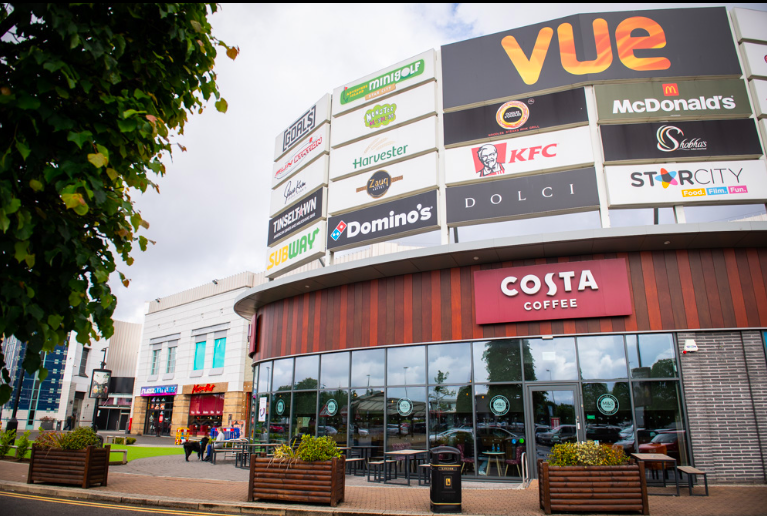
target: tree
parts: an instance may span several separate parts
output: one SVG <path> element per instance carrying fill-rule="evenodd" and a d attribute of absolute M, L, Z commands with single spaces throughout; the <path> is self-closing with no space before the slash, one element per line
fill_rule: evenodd
<path fill-rule="evenodd" d="M 217 46 L 223 46 L 232 60 L 239 52 L 213 37 L 207 17 L 218 9 L 216 4 L 40 4 L 0 3 L 0 236 L 0 335 L 14 335 L 28 344 L 23 366 L 29 374 L 39 370 L 41 380 L 47 375 L 40 355 L 65 342 L 68 332 L 75 331 L 79 343 L 113 335 L 112 315 L 117 302 L 106 281 L 116 269 L 114 250 L 127 265 L 132 265 L 134 244 L 144 251 L 150 241 L 136 233 L 149 225 L 134 207 L 131 195 L 156 187 L 149 175 L 166 173 L 161 158 L 171 154 L 172 134 L 182 134 L 189 113 L 201 111 L 213 96 L 217 110 L 225 113 L 228 103 L 220 97 L 213 69 Z M 4 358 L 0 356 L 3 380 L 0 384 L 0 405 L 10 398 L 11 388 Z M 130 281 L 119 271 L 124 286 Z"/>

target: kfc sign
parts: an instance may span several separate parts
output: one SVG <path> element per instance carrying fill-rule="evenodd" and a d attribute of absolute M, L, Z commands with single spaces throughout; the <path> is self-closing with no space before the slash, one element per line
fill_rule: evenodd
<path fill-rule="evenodd" d="M 477 324 L 486 324 L 531 321 L 620 316 L 632 314 L 632 306 L 626 262 L 623 258 L 615 259 L 540 265 L 480 271 L 474 273 L 474 287 Z"/>

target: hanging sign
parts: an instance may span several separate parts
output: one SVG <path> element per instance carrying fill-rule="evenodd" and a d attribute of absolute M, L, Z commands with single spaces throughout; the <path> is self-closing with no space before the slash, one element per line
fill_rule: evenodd
<path fill-rule="evenodd" d="M 304 198 L 322 186 L 326 185 L 328 181 L 328 165 L 329 161 L 327 153 L 298 172 L 276 188 L 272 190 L 269 215 L 272 216 L 298 201 Z"/>
<path fill-rule="evenodd" d="M 294 269 L 324 255 L 326 246 L 325 235 L 326 222 L 322 220 L 304 229 L 272 248 L 268 249 L 266 272 L 266 277 L 274 277 Z"/>
<path fill-rule="evenodd" d="M 268 235 L 267 245 L 272 246 L 276 243 L 285 239 L 308 225 L 326 217 L 326 206 L 327 188 L 324 187 L 317 190 L 307 197 L 295 203 L 269 220 Z"/>
<path fill-rule="evenodd" d="M 312 131 L 330 119 L 330 110 L 331 98 L 329 94 L 326 94 L 287 128 L 278 134 L 275 140 L 274 161 L 282 156 L 297 144 Z"/>
<path fill-rule="evenodd" d="M 267 399 L 266 397 L 263 397 L 259 398 L 259 404 L 258 421 L 261 422 L 265 422 L 266 420 L 267 408 Z"/>
<path fill-rule="evenodd" d="M 330 150 L 330 124 L 325 124 L 309 135 L 309 137 L 303 141 L 288 153 L 273 164 L 272 183 L 272 188 L 275 188 L 296 173 Z"/>

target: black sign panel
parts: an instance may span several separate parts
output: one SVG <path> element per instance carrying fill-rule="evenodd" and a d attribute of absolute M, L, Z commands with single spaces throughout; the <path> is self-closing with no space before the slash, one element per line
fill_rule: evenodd
<path fill-rule="evenodd" d="M 329 218 L 327 248 L 332 249 L 365 244 L 375 240 L 380 240 L 404 233 L 410 233 L 438 227 L 437 204 L 437 190 L 428 192 Z"/>
<path fill-rule="evenodd" d="M 595 169 L 591 167 L 569 171 L 521 177 L 464 186 L 450 187 L 446 189 L 447 225 L 469 224 L 495 220 L 504 220 L 526 215 L 540 215 L 545 213 L 579 209 L 599 206 Z"/>
<path fill-rule="evenodd" d="M 444 114 L 444 134 L 446 146 L 459 143 L 477 141 L 493 137 L 499 137 L 554 127 L 574 125 L 581 123 L 588 123 L 587 109 L 584 88 L 527 98 Z"/>
<path fill-rule="evenodd" d="M 313 193 L 278 214 L 269 221 L 268 240 L 268 247 L 297 231 L 321 218 L 323 214 L 323 196 L 324 188 L 320 188 Z"/>
<path fill-rule="evenodd" d="M 652 123 L 617 125 L 602 125 L 600 129 L 606 163 L 633 160 L 684 159 L 694 159 L 717 156 L 755 157 L 761 155 L 762 151 L 754 119 Z"/>
<path fill-rule="evenodd" d="M 448 110 L 461 106 L 474 105 L 544 90 L 559 89 L 571 85 L 615 80 L 707 76 L 740 76 L 741 72 L 725 7 L 711 8 L 675 9 L 581 14 L 442 46 L 444 108 Z"/>

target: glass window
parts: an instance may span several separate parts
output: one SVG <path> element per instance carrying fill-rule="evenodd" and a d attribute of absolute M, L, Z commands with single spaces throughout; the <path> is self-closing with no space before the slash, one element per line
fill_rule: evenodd
<path fill-rule="evenodd" d="M 585 380 L 622 378 L 627 378 L 626 362 L 623 339 L 620 335 L 608 336 L 579 337 L 577 341 L 579 364 L 581 371 L 581 378 Z"/>
<path fill-rule="evenodd" d="M 213 359 L 212 368 L 220 368 L 224 367 L 225 352 L 226 344 L 226 337 L 214 340 L 214 344 Z"/>
<path fill-rule="evenodd" d="M 313 436 L 316 434 L 317 392 L 313 391 L 311 392 L 300 392 L 294 393 L 292 412 L 292 437 L 300 439 L 302 435 L 309 435 Z"/>
<path fill-rule="evenodd" d="M 631 408 L 631 397 L 628 382 L 610 382 L 606 383 L 584 383 L 582 387 L 586 434 L 587 439 L 611 444 L 622 441 L 633 432 L 633 420 Z"/>
<path fill-rule="evenodd" d="M 294 389 L 300 390 L 303 389 L 318 389 L 319 364 L 320 358 L 317 354 L 308 356 L 297 357 L 295 360 L 295 372 Z"/>
<path fill-rule="evenodd" d="M 258 365 L 258 392 L 266 392 L 270 390 L 269 386 L 270 386 L 272 362 L 264 362 Z"/>
<path fill-rule="evenodd" d="M 272 390 L 278 390 L 282 391 L 287 390 L 291 390 L 293 375 L 293 358 L 285 359 L 273 361 L 272 382 Z"/>
<path fill-rule="evenodd" d="M 426 383 L 425 374 L 425 346 L 415 346 L 413 347 L 389 348 L 387 356 L 387 385 L 421 385 Z"/>
<path fill-rule="evenodd" d="M 289 428 L 291 409 L 291 393 L 287 392 L 278 392 L 273 394 L 270 412 L 269 437 L 270 442 L 287 443 L 289 436 Z"/>
<path fill-rule="evenodd" d="M 757 218 L 763 216 L 766 212 L 764 204 L 752 204 L 748 205 L 732 205 L 710 206 L 685 206 L 684 210 L 687 223 L 700 223 L 721 221 L 752 220 L 761 220 Z"/>
<path fill-rule="evenodd" d="M 154 375 L 158 374 L 159 361 L 161 349 L 156 349 L 152 351 L 151 367 L 150 370 L 150 375 Z"/>
<path fill-rule="evenodd" d="M 632 378 L 668 378 L 677 376 L 677 370 L 673 338 L 672 334 L 649 334 L 645 335 L 627 335 L 626 339 Z"/>
<path fill-rule="evenodd" d="M 525 450 L 526 445 L 522 386 L 515 384 L 495 384 L 493 385 L 475 385 L 475 401 L 477 430 L 474 446 L 478 463 L 476 472 L 481 476 L 519 476 L 520 472 L 515 462 L 509 462 L 507 467 L 507 461 L 515 461 Z"/>
<path fill-rule="evenodd" d="M 576 365 L 574 338 L 569 337 L 546 340 L 540 339 L 523 339 L 524 368 L 525 380 L 530 381 L 578 380 Z"/>
<path fill-rule="evenodd" d="M 655 225 L 657 220 L 657 224 L 675 224 L 676 220 L 673 208 L 667 207 L 663 208 L 624 209 L 610 209 L 609 212 L 610 223 L 611 227 L 644 226 L 648 226 Z"/>
<path fill-rule="evenodd" d="M 432 384 L 457 383 L 467 383 L 471 381 L 471 368 L 470 343 L 458 343 L 456 344 L 450 344 L 434 345 L 428 346 L 429 370 L 428 383 Z"/>
<path fill-rule="evenodd" d="M 352 387 L 384 386 L 384 373 L 385 353 L 385 349 L 374 349 L 376 350 L 352 351 Z"/>
<path fill-rule="evenodd" d="M 387 393 L 387 426 L 386 430 L 388 451 L 394 451 L 408 449 L 427 449 L 426 442 L 426 387 L 411 387 L 409 388 L 388 388 Z"/>
<path fill-rule="evenodd" d="M 269 403 L 269 394 L 260 394 L 256 397 L 254 397 L 254 408 L 253 412 L 254 416 L 254 422 L 252 427 L 252 431 L 254 438 L 265 443 L 268 439 Z M 263 414 L 262 411 L 262 402 L 263 404 Z"/>
<path fill-rule="evenodd" d="M 660 453 L 668 455 L 676 459 L 680 465 L 689 465 L 689 458 L 687 452 L 687 441 L 680 403 L 681 398 L 679 382 L 674 380 L 668 381 L 639 381 L 633 383 L 634 406 L 635 406 L 636 435 L 639 453 Z"/>
<path fill-rule="evenodd" d="M 317 436 L 329 436 L 335 441 L 337 445 L 343 447 L 347 446 L 348 406 L 348 390 L 324 391 L 320 393 L 320 404 L 319 419 L 317 429 Z"/>
<path fill-rule="evenodd" d="M 193 366 L 194 370 L 200 370 L 204 369 L 205 349 L 206 345 L 206 341 L 196 342 L 195 351 L 194 364 Z"/>
<path fill-rule="evenodd" d="M 169 347 L 168 349 L 166 369 L 166 373 L 175 373 L 175 367 L 176 347 Z"/>
<path fill-rule="evenodd" d="M 522 381 L 522 372 L 519 341 L 515 339 L 486 342 L 477 342 L 473 343 L 474 366 L 474 376 L 475 382 L 491 382 Z"/>
<path fill-rule="evenodd" d="M 430 429 L 429 442 L 430 447 L 440 446 L 444 445 L 458 448 L 464 455 L 464 463 L 469 457 L 473 462 L 473 401 L 470 384 L 462 385 L 442 385 L 430 387 L 429 392 Z"/>
<path fill-rule="evenodd" d="M 81 376 L 86 376 L 86 367 L 90 349 L 83 346 L 82 351 L 81 361 L 80 363 L 78 375 Z"/>
<path fill-rule="evenodd" d="M 351 404 L 351 420 L 350 437 L 352 441 L 351 446 L 365 446 L 370 447 L 368 457 L 380 456 L 383 450 L 384 402 L 384 391 L 380 389 L 358 389 L 352 391 Z"/>
<path fill-rule="evenodd" d="M 347 351 L 343 353 L 337 353 L 325 354 L 321 356 L 321 374 L 320 379 L 322 388 L 345 388 L 349 386 L 349 365 L 350 355 Z"/>

